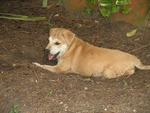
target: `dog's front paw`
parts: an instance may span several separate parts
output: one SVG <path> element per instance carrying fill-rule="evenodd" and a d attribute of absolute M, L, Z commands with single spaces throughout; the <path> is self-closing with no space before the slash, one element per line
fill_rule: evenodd
<path fill-rule="evenodd" d="M 37 66 L 41 67 L 41 64 L 40 64 L 36 62 L 32 62 L 32 64 Z"/>
<path fill-rule="evenodd" d="M 32 64 L 46 70 L 50 71 L 55 72 L 55 68 L 52 66 L 46 65 L 42 65 L 36 62 L 32 62 Z"/>

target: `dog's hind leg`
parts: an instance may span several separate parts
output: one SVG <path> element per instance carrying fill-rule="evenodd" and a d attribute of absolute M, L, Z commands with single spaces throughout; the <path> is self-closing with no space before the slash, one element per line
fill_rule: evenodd
<path fill-rule="evenodd" d="M 103 75 L 104 77 L 109 79 L 116 78 L 119 76 L 120 75 L 118 75 L 113 71 L 110 69 L 106 69 L 103 73 Z"/>
<path fill-rule="evenodd" d="M 124 75 L 128 75 L 129 76 L 133 74 L 134 74 L 135 70 L 134 68 L 127 70 Z"/>

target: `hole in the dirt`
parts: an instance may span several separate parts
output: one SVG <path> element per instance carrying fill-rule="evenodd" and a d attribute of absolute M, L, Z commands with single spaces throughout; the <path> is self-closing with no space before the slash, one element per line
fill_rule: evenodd
<path fill-rule="evenodd" d="M 0 71 L 10 71 L 15 69 L 20 68 L 20 66 L 16 66 L 12 64 L 10 64 L 4 61 L 0 60 Z"/>

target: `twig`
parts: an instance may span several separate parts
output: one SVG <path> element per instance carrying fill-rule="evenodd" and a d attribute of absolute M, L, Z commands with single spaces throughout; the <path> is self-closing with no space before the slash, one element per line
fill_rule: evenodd
<path fill-rule="evenodd" d="M 96 29 L 96 33 L 94 34 L 97 34 L 93 37 L 92 42 L 95 46 L 96 45 L 99 38 L 99 25 L 97 25 Z"/>
<path fill-rule="evenodd" d="M 0 18 L 3 19 L 17 20 L 26 21 L 36 21 L 47 20 L 47 18 L 42 16 L 29 16 L 23 15 L 19 15 L 8 13 L 0 13 Z"/>
<path fill-rule="evenodd" d="M 36 84 L 39 80 L 37 72 L 35 70 L 35 66 L 33 69 L 34 74 L 36 77 L 35 83 L 36 81 Z"/>
<path fill-rule="evenodd" d="M 148 23 L 150 15 L 150 9 L 148 12 L 148 15 L 145 20 L 145 26 L 143 34 L 143 39 L 145 37 L 146 31 L 146 26 L 148 26 Z M 138 48 L 132 50 L 129 52 L 134 52 L 140 50 L 149 46 L 150 46 L 150 44 L 146 44 L 148 45 L 144 45 Z"/>
<path fill-rule="evenodd" d="M 150 46 L 150 44 L 146 44 L 148 45 L 144 45 L 138 48 L 132 50 L 129 52 L 135 52 L 142 49 L 147 47 Z"/>

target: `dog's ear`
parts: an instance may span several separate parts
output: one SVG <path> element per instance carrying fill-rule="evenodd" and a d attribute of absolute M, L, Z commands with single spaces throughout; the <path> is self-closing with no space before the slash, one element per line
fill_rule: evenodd
<path fill-rule="evenodd" d="M 70 45 L 75 37 L 75 34 L 69 30 L 65 30 L 63 33 L 64 40 L 65 40 L 68 45 Z"/>

